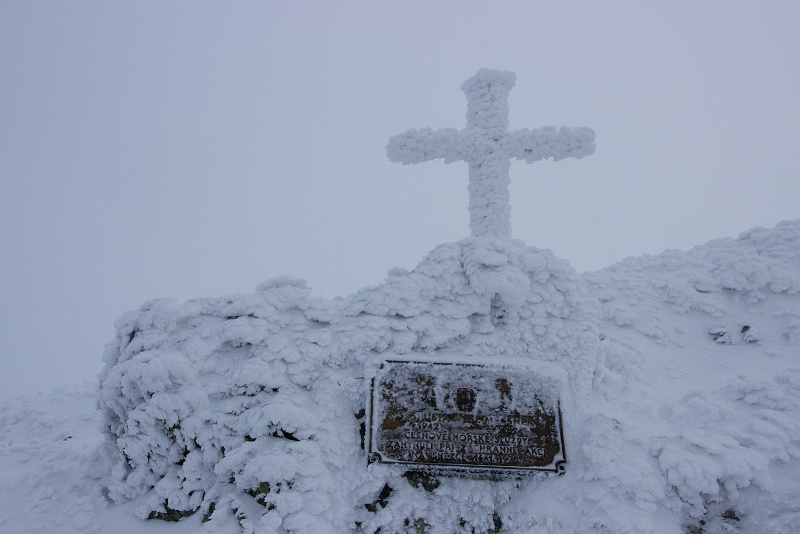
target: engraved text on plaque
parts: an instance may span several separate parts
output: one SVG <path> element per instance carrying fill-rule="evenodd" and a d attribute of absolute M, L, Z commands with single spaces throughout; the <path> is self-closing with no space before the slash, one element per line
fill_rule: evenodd
<path fill-rule="evenodd" d="M 565 465 L 563 437 L 557 392 L 553 383 L 529 371 L 481 365 L 395 361 L 386 361 L 372 383 L 369 452 L 371 461 L 424 466 L 439 471 L 509 472 L 544 471 L 563 472 Z"/>

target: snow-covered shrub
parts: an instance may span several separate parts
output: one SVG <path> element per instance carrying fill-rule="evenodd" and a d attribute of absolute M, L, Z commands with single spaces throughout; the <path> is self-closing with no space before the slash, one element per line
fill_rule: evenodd
<path fill-rule="evenodd" d="M 261 285 L 255 294 L 185 302 L 153 301 L 118 320 L 116 339 L 107 347 L 100 391 L 108 453 L 115 459 L 108 494 L 117 501 L 134 500 L 141 516 L 175 519 L 196 511 L 218 525 L 234 514 L 245 532 L 274 533 L 376 532 L 475 533 L 684 533 L 705 528 L 788 534 L 800 528 L 800 362 L 797 351 L 800 325 L 800 221 L 780 223 L 774 230 L 759 229 L 690 250 L 629 259 L 602 271 L 578 277 L 564 260 L 514 241 L 473 238 L 436 247 L 414 270 L 393 269 L 386 282 L 334 301 L 315 297 L 302 281 L 282 277 Z M 362 447 L 368 379 L 381 359 L 417 357 L 497 362 L 519 358 L 559 371 L 567 463 L 566 474 L 500 481 L 437 476 L 392 465 L 368 464 Z M 709 332 L 729 337 L 730 344 L 715 343 Z"/>
<path fill-rule="evenodd" d="M 367 388 L 364 377 L 383 358 L 421 354 L 501 363 L 506 358 L 525 358 L 560 366 L 564 377 L 562 406 L 571 429 L 581 427 L 579 415 L 589 399 L 598 340 L 595 327 L 598 308 L 568 264 L 552 255 L 511 241 L 470 238 L 458 243 L 440 245 L 414 271 L 395 270 L 384 284 L 365 289 L 345 299 L 329 300 L 312 296 L 304 282 L 284 277 L 261 285 L 256 294 L 186 302 L 154 301 L 118 320 L 116 340 L 107 346 L 100 398 L 109 450 L 117 457 L 108 494 L 117 501 L 139 498 L 141 517 L 174 518 L 201 510 L 213 522 L 235 512 L 245 532 L 398 532 L 424 528 L 426 532 L 485 532 L 510 522 L 497 514 L 519 489 L 521 483 L 430 477 L 388 465 L 367 464 L 362 445 Z"/>

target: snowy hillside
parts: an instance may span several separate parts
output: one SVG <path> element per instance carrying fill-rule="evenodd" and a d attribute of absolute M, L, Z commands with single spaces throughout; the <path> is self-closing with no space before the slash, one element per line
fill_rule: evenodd
<path fill-rule="evenodd" d="M 0 525 L 2 532 L 377 532 L 622 533 L 800 532 L 800 220 L 679 251 L 628 259 L 601 271 L 579 275 L 563 260 L 517 241 L 470 238 L 436 247 L 413 271 L 393 270 L 385 283 L 336 300 L 314 297 L 303 281 L 287 278 L 265 282 L 255 294 L 185 302 L 153 301 L 117 320 L 117 338 L 107 346 L 99 393 L 89 384 L 4 404 L 0 408 Z M 497 482 L 444 477 L 416 479 L 391 466 L 366 463 L 360 436 L 366 399 L 365 382 L 382 358 L 413 355 L 443 360 L 514 362 L 520 359 L 539 367 L 560 381 L 568 463 L 566 474 Z"/>

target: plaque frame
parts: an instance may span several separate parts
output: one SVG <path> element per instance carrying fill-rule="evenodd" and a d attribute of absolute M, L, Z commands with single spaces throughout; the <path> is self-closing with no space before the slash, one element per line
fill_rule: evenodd
<path fill-rule="evenodd" d="M 563 421 L 561 412 L 560 397 L 556 395 L 549 415 L 554 417 L 551 440 L 558 448 L 548 465 L 500 465 L 487 462 L 427 461 L 399 459 L 381 450 L 378 444 L 381 431 L 379 426 L 383 423 L 377 420 L 380 411 L 376 409 L 376 403 L 380 403 L 380 388 L 376 387 L 379 376 L 371 377 L 368 402 L 366 451 L 368 463 L 404 466 L 412 470 L 419 470 L 447 476 L 463 476 L 481 478 L 500 479 L 550 473 L 561 475 L 565 472 L 567 459 L 564 441 Z M 387 365 L 418 365 L 463 367 L 475 369 L 484 367 L 488 372 L 509 371 L 508 367 L 491 363 L 461 362 L 392 359 L 381 361 L 379 375 Z M 471 395 L 457 387 L 456 393 L 468 403 L 474 400 L 474 390 Z M 536 369 L 524 368 L 528 373 L 544 381 L 548 380 L 546 376 L 538 376 Z M 436 413 L 443 417 L 453 417 L 438 410 L 424 413 Z M 506 414 L 493 414 L 497 417 L 502 417 Z"/>

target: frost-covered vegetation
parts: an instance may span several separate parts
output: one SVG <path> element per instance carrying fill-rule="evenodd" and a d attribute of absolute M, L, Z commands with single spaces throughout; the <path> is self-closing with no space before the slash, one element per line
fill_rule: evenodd
<path fill-rule="evenodd" d="M 117 338 L 107 347 L 99 394 L 109 467 L 103 479 L 114 502 L 131 502 L 140 518 L 203 517 L 205 530 L 223 529 L 234 520 L 244 532 L 424 532 L 429 533 L 548 532 L 797 532 L 800 523 L 800 220 L 709 243 L 693 250 L 629 259 L 599 272 L 577 275 L 566 262 L 517 241 L 474 238 L 438 246 L 411 272 L 394 268 L 385 283 L 333 301 L 313 296 L 303 281 L 284 277 L 264 283 L 255 294 L 185 302 L 152 301 L 117 321 Z M 561 377 L 561 397 L 568 462 L 566 474 L 501 481 L 435 476 L 367 462 L 362 440 L 368 378 L 380 359 L 421 355 L 428 359 L 506 362 L 520 357 Z"/>
<path fill-rule="evenodd" d="M 395 272 L 385 283 L 343 299 L 329 300 L 312 297 L 304 282 L 291 279 L 271 280 L 254 295 L 192 301 L 182 304 L 156 300 L 118 320 L 116 341 L 106 349 L 106 370 L 101 379 L 101 405 L 105 414 L 109 450 L 118 457 L 109 491 L 112 499 L 123 500 L 146 495 L 138 511 L 142 517 L 175 517 L 201 511 L 213 523 L 236 513 L 246 532 L 289 532 L 401 531 L 422 521 L 433 531 L 485 531 L 493 527 L 498 509 L 520 490 L 517 480 L 502 483 L 454 478 L 440 479 L 432 493 L 410 484 L 403 470 L 367 464 L 360 440 L 366 401 L 365 377 L 379 359 L 423 353 L 441 358 L 496 360 L 521 358 L 559 364 L 564 378 L 564 402 L 576 429 L 591 393 L 592 370 L 598 353 L 598 307 L 567 263 L 546 252 L 527 248 L 518 243 L 473 238 L 437 247 L 413 272 Z"/>

